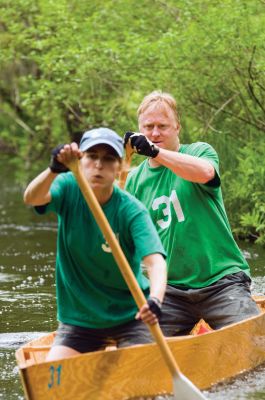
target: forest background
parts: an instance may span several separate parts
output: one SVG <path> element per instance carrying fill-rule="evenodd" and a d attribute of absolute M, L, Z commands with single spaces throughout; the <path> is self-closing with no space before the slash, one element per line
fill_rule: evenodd
<path fill-rule="evenodd" d="M 17 172 L 17 179 L 22 186 L 48 163 L 50 150 L 58 144 L 74 140 L 78 141 L 82 132 L 96 126 L 109 126 L 121 135 L 128 130 L 137 130 L 136 110 L 143 96 L 156 89 L 170 92 L 177 100 L 181 117 L 181 142 L 207 141 L 217 150 L 220 160 L 223 194 L 234 235 L 265 245 L 265 143 L 265 0 L 91 0 L 0 0 L 0 154 L 13 164 Z"/>

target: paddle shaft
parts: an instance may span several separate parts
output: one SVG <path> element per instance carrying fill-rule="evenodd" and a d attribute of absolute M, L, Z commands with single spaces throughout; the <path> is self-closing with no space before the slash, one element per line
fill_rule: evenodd
<path fill-rule="evenodd" d="M 77 181 L 81 191 L 93 215 L 105 238 L 112 250 L 112 253 L 127 284 L 139 309 L 146 303 L 145 297 L 136 279 L 113 231 L 94 193 L 86 179 L 81 168 L 79 160 L 74 160 L 69 166 L 73 173 Z M 175 360 L 167 342 L 164 337 L 158 322 L 156 324 L 148 326 L 160 350 L 164 360 L 173 376 L 179 375 L 180 371 L 179 367 Z"/>
<path fill-rule="evenodd" d="M 134 152 L 129 144 L 127 142 L 127 145 L 125 147 L 125 158 L 123 161 L 122 168 L 119 177 L 119 187 L 123 189 L 124 188 L 127 176 L 130 170 L 132 156 Z"/>

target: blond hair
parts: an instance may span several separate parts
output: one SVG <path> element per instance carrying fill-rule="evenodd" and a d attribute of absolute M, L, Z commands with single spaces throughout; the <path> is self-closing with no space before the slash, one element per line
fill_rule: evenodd
<path fill-rule="evenodd" d="M 146 109 L 153 105 L 154 107 L 162 105 L 163 106 L 167 104 L 170 107 L 174 114 L 176 119 L 177 123 L 180 124 L 180 120 L 179 115 L 177 109 L 177 105 L 176 101 L 172 95 L 168 93 L 160 91 L 154 91 L 144 97 L 137 111 L 137 115 L 139 119 L 140 115 L 146 111 Z"/>

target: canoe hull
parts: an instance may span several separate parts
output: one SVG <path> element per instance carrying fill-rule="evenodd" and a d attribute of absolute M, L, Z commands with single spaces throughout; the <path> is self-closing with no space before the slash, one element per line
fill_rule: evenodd
<path fill-rule="evenodd" d="M 162 358 L 156 344 L 141 345 L 115 350 L 88 353 L 55 362 L 43 362 L 53 338 L 52 334 L 33 341 L 16 351 L 16 355 L 26 395 L 29 400 L 59 399 L 70 400 L 74 399 L 79 400 L 122 400 L 144 396 L 152 396 L 172 393 L 172 378 Z M 265 361 L 265 314 L 261 313 L 260 315 L 215 331 L 201 335 L 172 338 L 167 339 L 171 349 L 176 358 L 182 372 L 197 386 L 201 389 L 205 389 L 216 383 L 245 371 L 252 369 Z"/>

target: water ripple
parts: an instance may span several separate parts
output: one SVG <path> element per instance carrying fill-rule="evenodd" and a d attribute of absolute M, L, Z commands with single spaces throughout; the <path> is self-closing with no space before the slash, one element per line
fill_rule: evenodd
<path fill-rule="evenodd" d="M 8 233 L 6 231 L 10 230 L 22 232 L 35 231 L 48 231 L 57 232 L 57 224 L 52 224 L 46 225 L 44 224 L 24 225 L 20 225 L 13 223 L 9 224 L 0 224 L 0 231 L 1 235 L 6 234 Z"/>
<path fill-rule="evenodd" d="M 45 335 L 48 332 L 18 332 L 12 333 L 14 332 L 10 333 L 1 333 L 0 336 L 0 348 L 3 349 L 15 349 L 30 341 Z"/>

